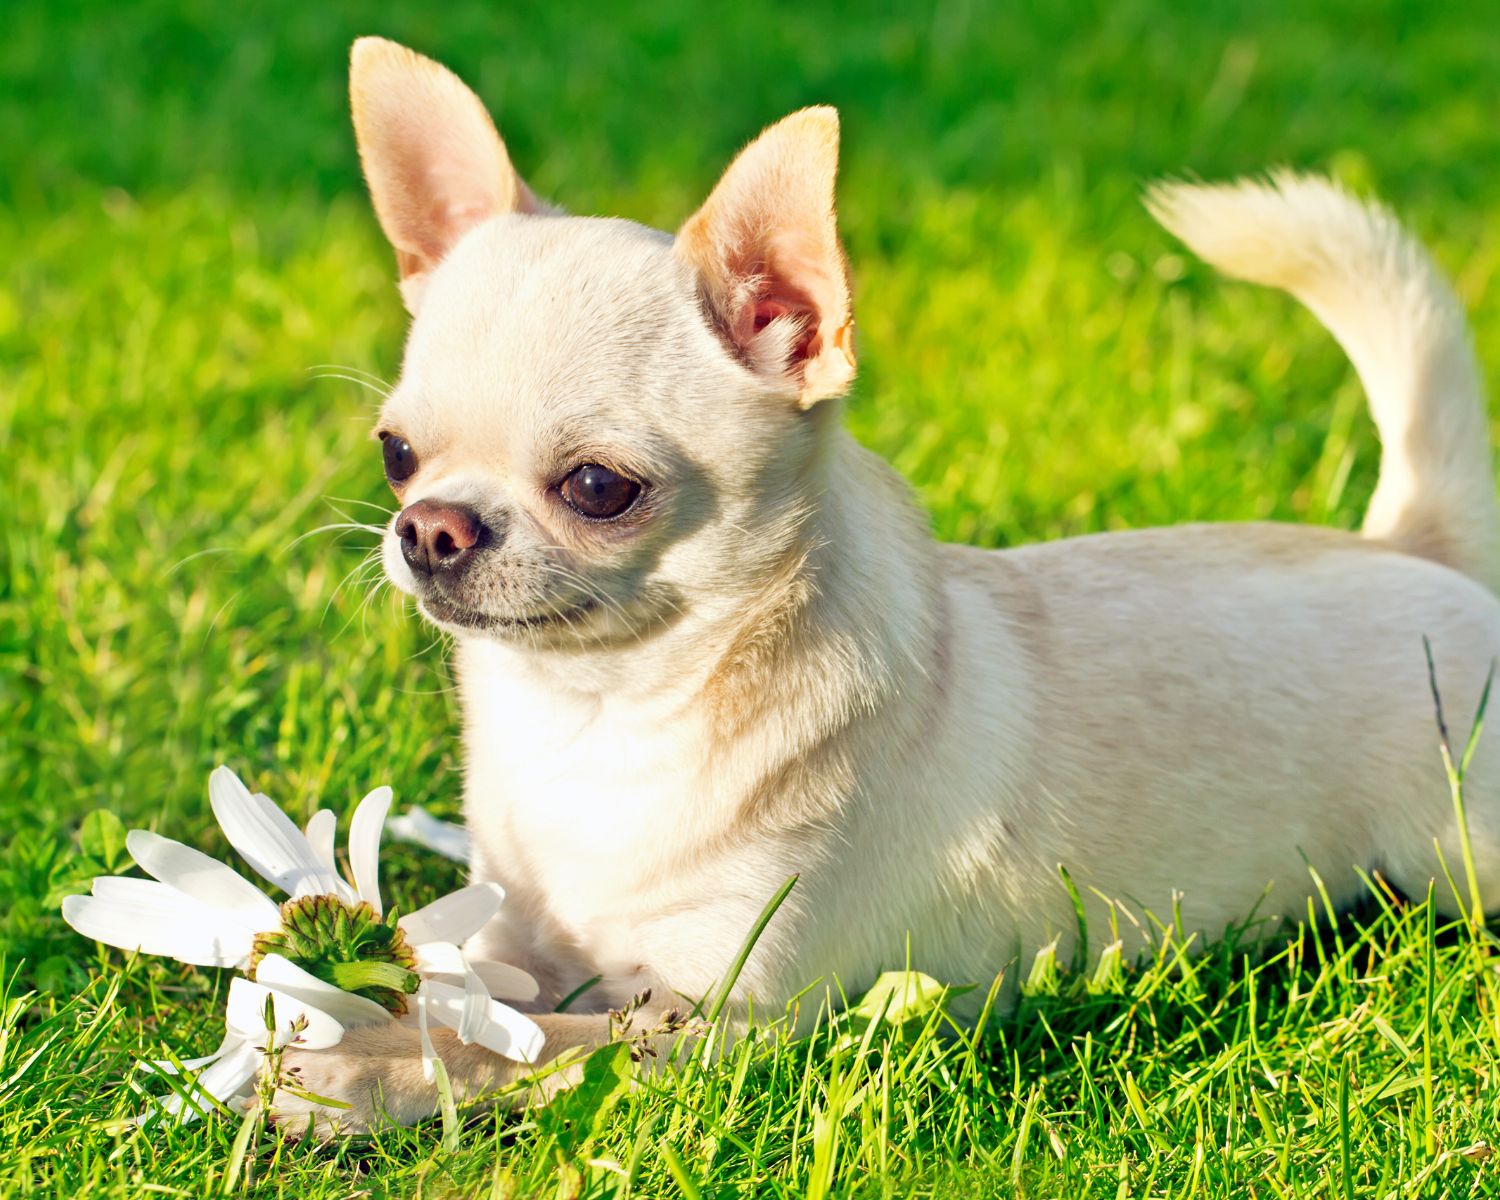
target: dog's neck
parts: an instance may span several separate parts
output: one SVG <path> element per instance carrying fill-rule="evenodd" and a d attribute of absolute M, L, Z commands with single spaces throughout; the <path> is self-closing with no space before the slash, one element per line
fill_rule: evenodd
<path fill-rule="evenodd" d="M 472 640 L 460 643 L 458 661 L 466 729 L 466 818 L 475 837 L 477 874 L 503 880 L 515 911 L 531 915 L 510 933 L 495 933 L 494 954 L 519 954 L 539 970 L 556 960 L 559 985 L 624 970 L 623 996 L 640 983 L 620 953 L 653 962 L 631 922 L 633 913 L 698 911 L 708 883 L 745 867 L 745 847 L 753 844 L 762 875 L 778 882 L 798 867 L 797 848 L 833 828 L 866 795 L 872 767 L 916 754 L 945 684 L 948 609 L 932 542 L 899 477 L 839 430 L 812 467 L 808 496 L 818 498 L 795 538 L 762 561 L 757 587 L 747 590 L 729 618 L 690 612 L 640 646 L 555 657 Z M 688 992 L 709 986 L 723 967 L 710 923 L 676 931 L 690 950 L 674 950 L 669 973 Z M 723 921 L 737 938 L 751 917 L 726 896 Z M 767 898 L 752 887 L 754 907 Z"/>
<path fill-rule="evenodd" d="M 943 607 L 933 602 L 934 573 L 926 569 L 933 544 L 902 480 L 840 429 L 817 467 L 812 494 L 818 498 L 796 541 L 761 590 L 725 624 L 696 694 L 715 714 L 719 734 L 730 739 L 756 725 L 781 728 L 791 753 L 798 743 L 820 740 L 860 716 L 881 709 L 901 691 L 905 681 L 928 673 Z"/>

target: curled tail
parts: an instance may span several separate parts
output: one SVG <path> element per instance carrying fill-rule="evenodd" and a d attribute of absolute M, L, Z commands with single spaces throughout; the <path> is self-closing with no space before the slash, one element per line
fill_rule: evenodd
<path fill-rule="evenodd" d="M 1280 172 L 1267 181 L 1205 186 L 1164 182 L 1149 191 L 1146 202 L 1153 215 L 1197 254 L 1227 274 L 1288 291 L 1312 311 L 1343 346 L 1362 380 L 1383 447 L 1378 481 L 1362 531 L 1408 553 L 1448 564 L 1494 589 L 1500 581 L 1500 556 L 1497 552 L 1497 507 L 1486 406 L 1463 310 L 1451 288 L 1425 252 L 1384 208 L 1359 202 L 1329 181 Z"/>

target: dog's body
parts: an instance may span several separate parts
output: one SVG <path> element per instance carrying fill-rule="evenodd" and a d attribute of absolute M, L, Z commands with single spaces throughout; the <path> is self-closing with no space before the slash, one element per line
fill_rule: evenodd
<path fill-rule="evenodd" d="M 660 997 L 709 993 L 769 897 L 794 872 L 800 882 L 757 945 L 735 994 L 773 1009 L 820 977 L 855 991 L 906 956 L 943 981 L 981 983 L 1057 938 L 1066 957 L 1077 923 L 1059 864 L 1086 897 L 1091 940 L 1139 941 L 1148 912 L 1210 938 L 1240 920 L 1304 914 L 1312 866 L 1337 904 L 1354 898 L 1366 868 L 1422 894 L 1443 856 L 1458 870 L 1459 834 L 1441 765 L 1422 638 L 1430 638 L 1451 726 L 1466 732 L 1500 638 L 1493 483 L 1482 400 L 1460 309 L 1442 280 L 1390 219 L 1321 184 L 1159 191 L 1156 209 L 1195 248 L 1231 272 L 1290 288 L 1326 320 L 1361 369 L 1386 451 L 1365 536 L 1277 525 L 1201 526 L 1097 536 L 997 553 L 933 543 L 902 482 L 839 428 L 834 398 L 853 375 L 842 261 L 832 231 L 831 114 L 790 117 L 749 148 L 676 240 L 625 224 L 546 215 L 515 174 L 472 96 L 438 67 L 381 42 L 356 50 L 356 117 L 367 174 L 418 320 L 382 427 L 404 511 L 385 543 L 388 572 L 456 637 L 475 873 L 507 887 L 505 913 L 476 942 L 539 976 L 549 1005 L 598 974 L 578 1007 L 598 1014 L 648 986 Z M 340 1050 L 301 1056 L 310 1089 L 355 1102 L 346 1124 L 367 1123 L 377 1102 L 399 1120 L 431 1112 L 436 1097 L 415 1068 L 415 1034 L 354 1031 Z M 1482 742 L 1466 788 L 1480 888 L 1500 898 L 1500 752 Z M 450 1043 L 443 1055 L 461 1089 L 473 1092 L 505 1076 L 499 1059 Z M 608 1035 L 603 1016 L 541 1016 L 551 1051 Z M 604 518 L 584 513 L 618 495 L 629 504 Z"/>
<path fill-rule="evenodd" d="M 759 713 L 727 730 L 716 719 L 715 677 L 702 669 L 628 701 L 567 692 L 503 665 L 506 653 L 470 647 L 460 652 L 469 746 L 468 822 L 477 842 L 476 874 L 502 880 L 510 893 L 503 922 L 479 937 L 487 955 L 521 963 L 551 983 L 553 998 L 599 973 L 601 999 L 615 1005 L 643 986 L 706 995 L 778 882 L 798 872 L 798 888 L 764 936 L 741 987 L 772 1003 L 832 974 L 854 989 L 901 961 L 907 932 L 921 968 L 947 981 L 981 982 L 1061 935 L 1065 954 L 1077 921 L 1058 864 L 1089 894 L 1092 931 L 1112 937 L 1102 896 L 1170 920 L 1176 891 L 1185 928 L 1214 936 L 1258 907 L 1262 916 L 1304 916 L 1311 864 L 1341 904 L 1361 890 L 1356 868 L 1378 868 L 1400 885 L 1421 891 L 1436 866 L 1430 839 L 1440 834 L 1451 865 L 1461 864 L 1440 760 L 1421 637 L 1434 638 L 1451 716 L 1472 716 L 1488 657 L 1500 649 L 1500 607 L 1477 583 L 1350 535 L 1269 525 L 1191 527 L 1092 537 L 999 554 L 914 543 L 886 547 L 860 608 L 828 614 L 835 627 L 874 633 L 871 659 L 850 670 L 816 667 L 818 726 L 809 729 L 794 692 L 808 684 L 807 661 L 767 656 L 764 677 L 736 681 Z M 1491 896 L 1499 883 L 1492 827 L 1480 826 Z M 1470 791 L 1488 801 L 1491 769 L 1482 753 Z M 1116 915 L 1132 950 L 1142 946 L 1129 917 Z"/>

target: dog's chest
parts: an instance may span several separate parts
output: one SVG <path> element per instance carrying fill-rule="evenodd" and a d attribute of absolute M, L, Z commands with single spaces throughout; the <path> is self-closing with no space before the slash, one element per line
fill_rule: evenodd
<path fill-rule="evenodd" d="M 585 939 L 589 925 L 617 917 L 661 886 L 669 886 L 674 866 L 703 835 L 716 799 L 703 783 L 707 739 L 702 720 L 664 699 L 588 698 L 538 687 L 533 680 L 494 670 L 464 674 L 468 824 L 491 862 L 501 863 L 514 880 L 538 891 L 551 914 Z"/>

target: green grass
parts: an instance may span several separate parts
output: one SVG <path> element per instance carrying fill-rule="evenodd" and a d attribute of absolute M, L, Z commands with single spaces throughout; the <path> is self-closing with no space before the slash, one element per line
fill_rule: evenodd
<path fill-rule="evenodd" d="M 330 362 L 392 376 L 404 328 L 389 261 L 361 193 L 342 97 L 348 41 L 378 31 L 444 58 L 480 88 L 536 188 L 577 211 L 619 213 L 670 228 L 690 211 L 739 142 L 799 103 L 833 101 L 846 117 L 841 217 L 856 276 L 863 372 L 849 408 L 853 429 L 912 479 L 943 536 L 999 545 L 1165 521 L 1267 517 L 1355 526 L 1374 479 L 1375 445 L 1352 372 L 1317 325 L 1283 298 L 1223 283 L 1183 256 L 1138 208 L 1139 185 L 1162 172 L 1223 176 L 1281 163 L 1328 170 L 1391 201 L 1433 246 L 1472 308 L 1481 359 L 1500 362 L 1500 13 L 1494 5 L 1335 1 L 1281 6 L 1111 4 L 872 6 L 856 21 L 821 3 L 703 9 L 685 3 L 384 5 L 360 18 L 340 5 L 55 2 L 7 8 L 0 51 L 0 781 L 0 984 L 0 1194 L 83 1197 L 210 1193 L 224 1187 L 236 1123 L 126 1136 L 111 1122 L 139 1104 L 122 1083 L 136 1059 L 211 1049 L 222 977 L 98 951 L 60 924 L 57 900 L 100 869 L 78 827 L 98 807 L 222 854 L 206 813 L 207 770 L 226 760 L 302 818 L 321 803 L 345 812 L 376 781 L 447 813 L 458 803 L 456 714 L 440 645 L 389 597 L 368 598 L 358 571 L 370 538 L 305 532 L 387 502 L 368 432 L 372 396 L 311 369 Z M 261 1142 L 249 1193 L 270 1196 L 667 1195 L 1420 1196 L 1485 1194 L 1500 1172 L 1474 1144 L 1494 1140 L 1500 1104 L 1494 943 L 1377 891 L 1363 912 L 1335 923 L 1320 905 L 1267 949 L 1163 945 L 1141 968 L 1067 975 L 1047 963 L 994 964 L 1033 980 L 1023 1007 L 970 1038 L 922 1021 L 784 1040 L 766 1033 L 698 1071 L 660 1074 L 571 1131 L 535 1118 L 476 1115 L 447 1150 L 437 1125 L 328 1148 Z M 395 849 L 389 874 L 409 905 L 458 881 L 419 851 Z M 822 1004 L 831 982 L 811 980 L 803 1004 Z"/>

